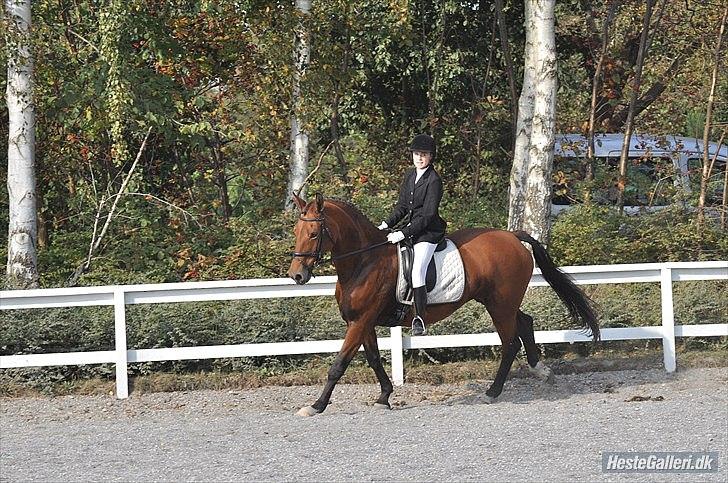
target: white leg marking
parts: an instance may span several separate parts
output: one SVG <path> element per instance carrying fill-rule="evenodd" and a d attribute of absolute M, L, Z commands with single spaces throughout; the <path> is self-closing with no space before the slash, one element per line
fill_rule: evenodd
<path fill-rule="evenodd" d="M 300 409 L 296 414 L 299 416 L 304 417 L 308 417 L 313 416 L 320 413 L 316 409 L 311 406 L 305 406 Z"/>

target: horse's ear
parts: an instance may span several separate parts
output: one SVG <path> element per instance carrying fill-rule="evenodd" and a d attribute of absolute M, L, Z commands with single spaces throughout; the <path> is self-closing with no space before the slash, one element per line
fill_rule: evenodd
<path fill-rule="evenodd" d="M 295 193 L 293 193 L 292 201 L 293 201 L 300 211 L 304 211 L 303 210 L 306 205 L 306 201 L 301 198 Z"/>
<path fill-rule="evenodd" d="M 319 213 L 323 211 L 324 198 L 323 197 L 320 193 L 316 193 L 316 198 L 317 210 Z"/>

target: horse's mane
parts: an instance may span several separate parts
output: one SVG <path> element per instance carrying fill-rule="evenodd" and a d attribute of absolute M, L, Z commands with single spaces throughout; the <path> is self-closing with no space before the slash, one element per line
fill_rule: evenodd
<path fill-rule="evenodd" d="M 326 198 L 327 201 L 333 202 L 342 205 L 350 211 L 356 216 L 373 225 L 366 215 L 364 215 L 358 207 L 349 201 L 339 198 L 331 197 L 333 198 Z"/>

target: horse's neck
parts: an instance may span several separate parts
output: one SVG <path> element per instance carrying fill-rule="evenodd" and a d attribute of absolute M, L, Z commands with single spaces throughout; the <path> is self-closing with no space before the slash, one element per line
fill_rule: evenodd
<path fill-rule="evenodd" d="M 373 246 L 384 241 L 384 236 L 376 227 L 367 220 L 362 220 L 360 215 L 353 213 L 337 205 L 339 215 L 331 224 L 335 232 L 333 236 L 335 240 L 335 250 L 331 253 L 335 257 Z M 377 248 L 337 260 L 334 262 L 340 281 L 344 281 L 356 277 L 362 269 L 376 263 L 375 257 L 383 257 Z"/>
<path fill-rule="evenodd" d="M 336 250 L 342 254 L 360 249 L 375 244 L 380 241 L 380 233 L 372 223 L 365 219 L 362 219 L 362 216 L 352 212 L 347 208 L 335 205 L 338 209 L 339 216 L 331 220 L 335 226 L 336 235 L 334 236 L 336 243 Z"/>

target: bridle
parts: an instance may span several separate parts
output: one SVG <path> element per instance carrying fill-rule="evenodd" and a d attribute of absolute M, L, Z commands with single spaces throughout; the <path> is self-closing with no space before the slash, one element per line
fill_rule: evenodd
<path fill-rule="evenodd" d="M 292 252 L 290 255 L 295 258 L 297 257 L 314 258 L 314 262 L 313 267 L 324 262 L 324 259 L 322 251 L 323 241 L 324 234 L 326 234 L 333 243 L 333 239 L 328 229 L 325 224 L 325 218 L 321 216 L 316 218 L 306 218 L 302 215 L 298 217 L 300 221 L 309 222 L 319 222 L 320 224 L 319 233 L 317 237 L 317 242 L 315 251 L 309 252 Z"/>
<path fill-rule="evenodd" d="M 302 215 L 298 217 L 300 221 L 309 222 L 316 222 L 320 223 L 320 228 L 315 251 L 305 252 L 291 252 L 290 255 L 294 258 L 298 257 L 307 258 L 314 258 L 314 262 L 311 268 L 311 270 L 318 265 L 329 262 L 341 259 L 361 253 L 389 244 L 389 240 L 343 254 L 329 257 L 328 259 L 323 256 L 322 248 L 323 244 L 323 235 L 326 234 L 331 241 L 334 241 L 328 228 L 325 224 L 325 218 L 322 216 L 315 218 L 306 218 Z"/>

